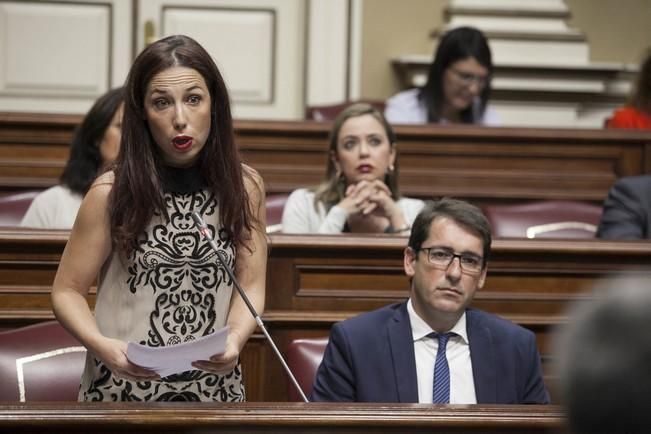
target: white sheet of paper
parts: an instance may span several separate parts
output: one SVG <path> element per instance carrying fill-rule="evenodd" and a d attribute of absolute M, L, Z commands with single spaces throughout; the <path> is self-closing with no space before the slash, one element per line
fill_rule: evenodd
<path fill-rule="evenodd" d="M 223 353 L 225 349 L 229 327 L 227 326 L 209 335 L 198 338 L 192 341 L 186 342 L 180 344 L 162 347 L 151 347 L 132 342 L 128 342 L 127 353 L 127 357 L 132 363 L 155 371 L 162 377 L 164 377 L 186 371 L 195 369 L 190 363 L 200 360 L 208 360 L 212 355 Z"/>

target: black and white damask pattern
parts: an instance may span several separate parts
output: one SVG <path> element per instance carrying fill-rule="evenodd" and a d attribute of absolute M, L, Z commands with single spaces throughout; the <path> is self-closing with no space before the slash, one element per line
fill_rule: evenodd
<path fill-rule="evenodd" d="M 204 190 L 189 194 L 166 194 L 167 217 L 156 216 L 138 250 L 130 256 L 128 266 L 127 285 L 131 293 L 142 295 L 143 291 L 151 295 L 152 304 L 147 334 L 139 343 L 154 347 L 168 346 L 190 341 L 213 332 L 218 312 L 227 312 L 227 307 L 217 305 L 217 293 L 232 288 L 232 283 L 221 265 L 217 261 L 216 254 L 201 237 L 192 220 L 191 213 L 196 210 L 208 221 L 218 221 L 213 217 L 217 211 L 215 199 Z M 95 374 L 93 384 L 84 394 L 85 400 L 154 401 L 244 401 L 240 364 L 228 375 L 217 375 L 198 370 L 191 370 L 156 381 L 135 382 L 115 377 L 102 362 L 95 360 Z M 224 251 L 229 267 L 234 267 L 234 248 L 226 230 L 219 228 L 215 238 L 218 247 Z M 209 223 L 210 232 L 214 235 L 217 228 Z M 222 298 L 221 304 L 230 300 Z"/>

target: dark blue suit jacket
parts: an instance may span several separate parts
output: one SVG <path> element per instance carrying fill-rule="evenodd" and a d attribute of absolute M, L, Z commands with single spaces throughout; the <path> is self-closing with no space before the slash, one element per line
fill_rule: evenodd
<path fill-rule="evenodd" d="M 651 175 L 644 175 L 621 178 L 612 186 L 604 203 L 603 212 L 597 233 L 597 237 L 607 239 L 651 239 Z"/>
<path fill-rule="evenodd" d="M 311 397 L 312 401 L 341 401 L 418 403 L 418 395 L 415 356 L 411 327 L 405 302 L 388 306 L 347 320 L 333 326 L 323 360 L 317 372 Z M 544 404 L 550 401 L 542 379 L 540 360 L 534 334 L 530 331 L 498 317 L 479 310 L 469 309 L 465 313 L 477 402 L 481 404 Z"/>

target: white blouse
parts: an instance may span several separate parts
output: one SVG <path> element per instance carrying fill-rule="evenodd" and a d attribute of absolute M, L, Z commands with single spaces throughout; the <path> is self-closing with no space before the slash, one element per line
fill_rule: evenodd
<path fill-rule="evenodd" d="M 342 232 L 348 217 L 347 212 L 342 208 L 335 205 L 326 213 L 324 203 L 318 203 L 316 210 L 314 202 L 315 193 L 307 189 L 297 189 L 290 194 L 284 208 L 282 218 L 282 232 L 289 233 L 306 233 L 337 234 Z M 403 197 L 396 202 L 403 212 L 406 222 L 411 226 L 414 220 L 425 204 L 422 200 Z"/>

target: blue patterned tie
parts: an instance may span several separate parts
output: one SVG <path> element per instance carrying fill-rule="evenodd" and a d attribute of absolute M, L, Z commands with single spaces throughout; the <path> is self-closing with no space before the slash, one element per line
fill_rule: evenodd
<path fill-rule="evenodd" d="M 438 339 L 438 347 L 434 370 L 433 395 L 433 403 L 437 403 L 442 404 L 449 403 L 450 399 L 450 377 L 449 368 L 446 356 L 446 348 L 449 338 L 455 334 L 453 333 L 440 334 L 432 333 L 427 336 Z"/>

